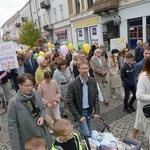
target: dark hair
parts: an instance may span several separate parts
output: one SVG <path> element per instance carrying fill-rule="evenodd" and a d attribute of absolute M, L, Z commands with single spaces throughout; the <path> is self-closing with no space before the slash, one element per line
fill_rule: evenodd
<path fill-rule="evenodd" d="M 81 65 L 85 64 L 89 66 L 89 62 L 86 60 L 82 60 L 84 61 L 79 61 L 77 64 L 78 69 Z"/>
<path fill-rule="evenodd" d="M 67 65 L 67 64 L 66 60 L 62 59 L 61 59 L 57 62 L 57 66 L 58 70 L 61 70 L 61 66 L 63 65 Z"/>
<path fill-rule="evenodd" d="M 111 53 L 114 54 L 115 53 L 119 53 L 119 50 L 117 49 L 112 49 Z"/>
<path fill-rule="evenodd" d="M 150 58 L 146 58 L 144 66 L 142 71 L 144 72 L 145 71 L 146 72 L 149 79 L 150 81 Z"/>
<path fill-rule="evenodd" d="M 150 50 L 150 46 L 146 46 L 144 50 L 145 51 L 146 50 Z"/>
<path fill-rule="evenodd" d="M 30 74 L 26 73 L 25 74 L 19 75 L 17 78 L 18 84 L 22 84 L 26 82 L 26 80 L 29 80 L 33 82 L 34 84 L 35 82 L 34 77 Z"/>
<path fill-rule="evenodd" d="M 52 60 L 54 60 L 54 58 L 59 57 L 60 57 L 59 53 L 57 51 L 56 54 L 55 52 Z"/>
<path fill-rule="evenodd" d="M 53 74 L 52 76 L 52 72 L 48 71 L 47 70 L 44 74 L 44 78 L 47 79 L 48 78 L 52 78 Z"/>
<path fill-rule="evenodd" d="M 133 54 L 129 53 L 126 55 L 126 57 L 127 59 L 134 58 Z"/>
<path fill-rule="evenodd" d="M 23 55 L 19 54 L 18 53 L 17 58 L 18 62 L 20 60 L 24 61 L 25 59 L 25 57 Z"/>

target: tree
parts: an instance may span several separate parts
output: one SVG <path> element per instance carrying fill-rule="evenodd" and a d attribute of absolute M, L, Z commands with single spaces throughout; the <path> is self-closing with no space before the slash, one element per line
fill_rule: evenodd
<path fill-rule="evenodd" d="M 37 46 L 37 43 L 36 42 L 38 38 L 39 40 L 40 36 L 40 31 L 37 29 L 35 29 L 34 24 L 35 23 L 31 20 L 26 20 L 22 25 L 21 30 L 20 28 L 19 39 L 19 43 L 22 44 L 30 45 L 32 47 Z"/>

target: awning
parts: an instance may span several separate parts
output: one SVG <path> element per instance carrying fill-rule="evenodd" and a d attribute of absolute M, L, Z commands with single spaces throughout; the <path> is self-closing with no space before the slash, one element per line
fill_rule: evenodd
<path fill-rule="evenodd" d="M 67 34 L 66 30 L 62 30 L 60 31 L 56 31 L 55 33 L 56 35 Z"/>
<path fill-rule="evenodd" d="M 18 39 L 15 37 L 11 37 L 11 40 L 16 41 Z"/>
<path fill-rule="evenodd" d="M 48 33 L 44 33 L 43 36 L 47 36 L 45 37 L 51 36 L 50 32 L 46 32 Z"/>

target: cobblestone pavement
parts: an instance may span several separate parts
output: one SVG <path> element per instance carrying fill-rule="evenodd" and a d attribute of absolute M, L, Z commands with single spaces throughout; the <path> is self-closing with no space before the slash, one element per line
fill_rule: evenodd
<path fill-rule="evenodd" d="M 125 113 L 123 110 L 123 101 L 118 98 L 116 99 L 112 99 L 110 102 L 109 106 L 105 106 L 102 102 L 100 102 L 101 108 L 101 116 L 106 120 L 107 120 L 110 126 L 111 131 L 113 134 L 115 136 L 119 138 L 128 137 L 130 137 L 131 134 L 133 129 L 135 118 L 135 113 L 129 114 Z M 0 115 L 0 124 L 1 128 L 0 135 L 0 150 L 11 150 L 10 145 L 8 134 L 7 125 L 7 113 L 5 113 Z M 140 132 L 137 138 L 142 144 L 142 146 L 143 150 L 150 150 L 150 146 L 147 140 L 142 132 Z M 99 121 L 94 121 L 94 129 L 99 130 L 100 126 L 102 123 L 102 121 L 98 120 Z M 69 113 L 69 121 L 70 119 L 72 123 L 73 122 L 73 118 Z M 0 109 L 0 114 L 2 111 L 2 109 Z"/>

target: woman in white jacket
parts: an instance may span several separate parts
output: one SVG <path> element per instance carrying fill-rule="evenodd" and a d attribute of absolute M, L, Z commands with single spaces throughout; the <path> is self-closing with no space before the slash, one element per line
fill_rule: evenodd
<path fill-rule="evenodd" d="M 143 68 L 143 72 L 140 74 L 137 86 L 136 99 L 137 97 L 137 107 L 136 118 L 134 128 L 134 130 L 132 134 L 132 138 L 135 139 L 137 135 L 137 134 L 139 131 L 143 131 L 149 140 L 149 144 L 150 142 L 150 118 L 146 118 L 144 115 L 143 110 L 143 106 L 148 105 L 146 104 L 150 104 L 150 67 L 149 69 L 150 63 L 150 58 L 147 58 L 145 62 L 145 64 Z"/>

